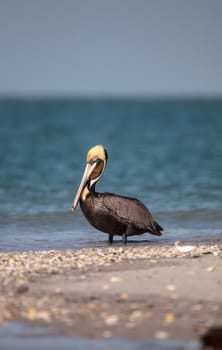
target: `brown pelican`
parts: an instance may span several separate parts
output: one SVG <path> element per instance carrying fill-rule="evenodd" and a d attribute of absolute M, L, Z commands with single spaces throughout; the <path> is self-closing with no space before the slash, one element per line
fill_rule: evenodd
<path fill-rule="evenodd" d="M 103 232 L 108 233 L 109 237 L 109 242 L 112 243 L 114 235 L 121 235 L 124 243 L 127 243 L 127 236 L 138 235 L 148 232 L 154 235 L 160 236 L 163 230 L 163 229 L 153 218 L 149 211 L 143 203 L 136 199 L 109 193 L 99 193 L 95 191 L 95 185 L 100 178 L 106 166 L 107 160 L 107 152 L 102 145 L 96 145 L 89 150 L 87 154 L 85 171 L 73 202 L 72 211 L 74 211 L 80 201 L 81 208 L 86 218 L 92 226 Z"/>

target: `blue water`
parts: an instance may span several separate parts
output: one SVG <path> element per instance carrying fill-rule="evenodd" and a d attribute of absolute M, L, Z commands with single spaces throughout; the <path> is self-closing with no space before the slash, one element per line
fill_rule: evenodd
<path fill-rule="evenodd" d="M 161 239 L 147 234 L 137 237 L 132 237 L 133 244 L 163 244 L 170 243 L 177 239 L 185 239 L 191 241 L 213 241 L 222 239 L 222 140 L 222 100 L 208 101 L 185 101 L 114 100 L 28 99 L 1 99 L 0 104 L 0 251 L 75 248 L 89 246 L 106 246 L 107 235 L 97 231 L 89 225 L 78 208 L 74 215 L 69 211 L 84 169 L 86 152 L 92 146 L 101 142 L 107 148 L 109 157 L 107 167 L 97 187 L 100 192 L 107 191 L 139 198 L 147 205 L 155 218 L 166 229 Z"/>
<path fill-rule="evenodd" d="M 26 324 L 12 322 L 4 323 L 0 328 L 0 336 L 1 340 L 0 345 L 0 350 L 4 350 L 8 349 L 13 350 L 40 350 L 38 349 L 47 350 L 55 349 L 53 350 L 71 350 L 75 349 L 88 350 L 88 349 L 95 350 L 143 350 L 147 349 L 158 350 L 201 350 L 201 342 L 195 340 L 191 341 L 183 340 L 169 340 L 147 339 L 129 339 L 119 338 L 101 339 L 79 338 L 79 337 L 59 335 L 55 329 L 49 327 L 33 326 Z"/>

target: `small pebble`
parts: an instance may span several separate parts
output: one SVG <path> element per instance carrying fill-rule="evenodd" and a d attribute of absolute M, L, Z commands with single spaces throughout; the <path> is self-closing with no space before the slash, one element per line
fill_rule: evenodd
<path fill-rule="evenodd" d="M 105 324 L 111 326 L 113 326 L 117 324 L 119 320 L 117 315 L 110 315 L 106 317 L 104 321 Z"/>
<path fill-rule="evenodd" d="M 207 268 L 207 272 L 211 272 L 215 270 L 215 266 L 211 266 Z"/>
<path fill-rule="evenodd" d="M 129 296 L 127 293 L 122 293 L 119 295 L 119 299 L 122 300 L 128 300 Z"/>
<path fill-rule="evenodd" d="M 102 288 L 105 290 L 108 290 L 110 287 L 110 285 L 108 284 L 104 284 Z"/>
<path fill-rule="evenodd" d="M 167 312 L 165 315 L 165 319 L 164 320 L 166 324 L 170 324 L 174 322 L 175 321 L 175 317 L 174 313 L 170 312 Z"/>
<path fill-rule="evenodd" d="M 155 338 L 160 339 L 167 339 L 169 337 L 169 333 L 165 331 L 157 331 L 155 334 Z"/>
<path fill-rule="evenodd" d="M 187 244 L 184 242 L 180 241 L 176 241 L 175 244 L 176 249 L 181 252 L 184 253 L 192 251 L 195 247 L 194 245 Z"/>
<path fill-rule="evenodd" d="M 110 281 L 113 283 L 116 283 L 121 281 L 121 280 L 118 276 L 115 276 L 111 277 Z"/>
<path fill-rule="evenodd" d="M 176 290 L 176 286 L 174 285 L 167 285 L 166 288 L 168 291 L 172 291 L 172 292 Z"/>
<path fill-rule="evenodd" d="M 195 311 L 199 311 L 204 307 L 200 304 L 196 304 L 192 306 L 191 309 Z"/>
<path fill-rule="evenodd" d="M 129 321 L 135 323 L 133 322 L 137 322 L 140 318 L 141 320 L 142 314 L 142 312 L 138 310 L 134 310 L 136 311 L 132 312 L 129 318 Z"/>
<path fill-rule="evenodd" d="M 54 289 L 54 293 L 57 294 L 61 294 L 62 292 L 61 288 L 57 287 Z"/>
<path fill-rule="evenodd" d="M 30 289 L 29 288 L 27 284 L 21 284 L 17 287 L 16 292 L 16 293 L 21 294 L 26 292 Z"/>

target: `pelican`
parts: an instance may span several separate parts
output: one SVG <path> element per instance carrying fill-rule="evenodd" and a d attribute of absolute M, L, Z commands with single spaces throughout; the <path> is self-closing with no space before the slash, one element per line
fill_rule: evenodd
<path fill-rule="evenodd" d="M 95 187 L 96 184 L 101 177 L 106 166 L 107 160 L 108 158 L 106 149 L 101 145 L 96 145 L 89 150 L 86 157 L 86 164 L 84 173 L 72 205 L 72 211 L 73 213 L 80 201 L 80 206 L 86 218 L 92 226 L 101 231 L 108 234 L 110 244 L 113 243 L 113 236 L 116 235 L 122 236 L 122 240 L 126 245 L 128 236 L 139 235 L 148 232 L 154 235 L 161 236 L 163 229 L 153 218 L 150 212 L 144 204 L 137 199 L 109 193 L 100 193 L 96 192 Z"/>

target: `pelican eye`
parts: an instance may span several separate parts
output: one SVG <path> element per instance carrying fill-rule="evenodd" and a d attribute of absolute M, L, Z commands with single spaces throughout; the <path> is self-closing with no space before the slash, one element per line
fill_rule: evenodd
<path fill-rule="evenodd" d="M 98 162 L 103 161 L 101 159 L 95 156 L 96 157 L 91 158 L 89 163 L 92 165 L 93 164 L 97 162 L 100 163 Z"/>

